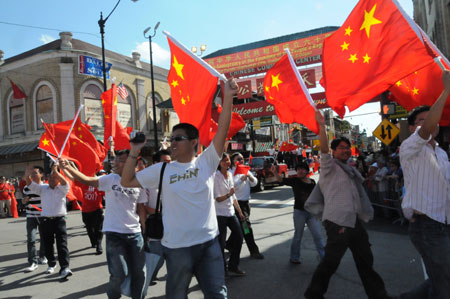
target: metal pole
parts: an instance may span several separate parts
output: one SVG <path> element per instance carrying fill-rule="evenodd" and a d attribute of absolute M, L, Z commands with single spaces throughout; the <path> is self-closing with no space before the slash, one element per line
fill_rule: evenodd
<path fill-rule="evenodd" d="M 157 130 L 156 111 L 156 101 L 155 97 L 154 78 L 153 66 L 152 53 L 152 35 L 149 35 L 150 58 L 151 74 L 151 79 L 152 95 L 153 115 L 154 136 L 155 144 L 155 148 L 158 148 L 158 134 Z"/>
<path fill-rule="evenodd" d="M 101 38 L 102 50 L 102 63 L 103 77 L 103 81 L 104 93 L 107 89 L 107 86 L 106 69 L 105 55 L 104 36 L 104 29 L 106 20 L 103 19 L 102 13 L 99 21 L 98 22 L 100 29 Z"/>

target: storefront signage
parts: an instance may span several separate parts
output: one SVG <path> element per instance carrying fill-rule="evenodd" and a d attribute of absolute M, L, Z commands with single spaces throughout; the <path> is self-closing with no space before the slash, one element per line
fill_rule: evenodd
<path fill-rule="evenodd" d="M 247 76 L 259 73 L 267 72 L 285 53 L 284 49 L 288 47 L 297 66 L 312 64 L 321 62 L 322 58 L 322 54 L 323 42 L 325 38 L 331 35 L 334 31 L 320 34 L 300 39 L 268 46 L 221 56 L 205 59 L 211 66 L 226 76 L 231 76 L 235 77 Z"/>
<path fill-rule="evenodd" d="M 83 55 L 79 55 L 79 59 L 78 60 L 79 62 L 78 73 L 81 74 L 93 76 L 101 78 L 103 78 L 103 65 L 102 60 L 98 59 L 88 56 Z M 109 71 L 112 65 L 111 63 L 106 63 L 106 73 L 108 80 L 109 78 Z"/>

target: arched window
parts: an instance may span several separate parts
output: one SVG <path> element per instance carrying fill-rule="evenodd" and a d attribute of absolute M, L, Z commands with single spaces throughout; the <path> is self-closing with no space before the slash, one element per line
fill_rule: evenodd
<path fill-rule="evenodd" d="M 101 97 L 102 92 L 100 87 L 96 84 L 90 83 L 92 84 L 87 84 L 83 92 L 82 88 L 82 94 L 84 101 L 85 108 L 84 109 L 84 121 L 89 125 L 95 128 L 95 127 L 99 128 L 103 128 L 103 110 L 102 106 Z"/>
<path fill-rule="evenodd" d="M 151 92 L 147 98 L 148 116 L 149 122 L 149 126 L 150 130 L 154 130 L 153 111 L 153 104 Z M 156 116 L 157 130 L 161 131 L 162 125 L 162 118 L 163 120 L 164 116 L 162 113 L 162 109 L 156 107 Z M 156 105 L 162 102 L 162 101 L 161 97 L 157 94 L 155 94 L 155 103 Z"/>
<path fill-rule="evenodd" d="M 134 127 L 133 124 L 133 109 L 134 97 L 131 91 L 128 87 L 125 87 L 127 91 L 127 95 L 125 99 L 119 94 L 117 96 L 117 119 L 122 126 L 123 127 Z"/>
<path fill-rule="evenodd" d="M 36 121 L 36 125 L 37 129 L 43 129 L 43 125 L 41 119 L 46 123 L 55 123 L 55 113 L 53 104 L 54 100 L 54 95 L 51 88 L 47 85 L 42 85 L 38 87 L 35 99 L 36 105 L 35 109 Z"/>
<path fill-rule="evenodd" d="M 24 99 L 14 99 L 12 91 L 8 99 L 8 120 L 9 130 L 10 134 L 21 133 L 25 132 L 25 112 Z"/>

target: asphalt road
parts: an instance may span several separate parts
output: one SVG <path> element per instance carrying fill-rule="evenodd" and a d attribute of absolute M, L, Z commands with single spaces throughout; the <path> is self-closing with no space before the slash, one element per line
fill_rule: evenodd
<path fill-rule="evenodd" d="M 293 232 L 292 213 L 293 197 L 290 187 L 277 187 L 266 191 L 252 194 L 252 219 L 256 242 L 265 256 L 264 260 L 251 259 L 247 248 L 244 244 L 241 255 L 241 268 L 248 272 L 246 277 L 232 277 L 227 280 L 229 298 L 270 299 L 303 298 L 303 294 L 317 265 L 317 256 L 310 232 L 305 232 L 302 244 L 302 265 L 293 265 L 289 263 L 289 248 Z M 29 273 L 23 272 L 27 265 L 25 218 L 13 219 L 0 219 L 0 298 L 106 298 L 105 289 L 109 277 L 105 254 L 97 256 L 91 247 L 82 223 L 80 211 L 69 212 L 67 220 L 69 238 L 70 264 L 73 274 L 67 281 L 59 281 L 57 271 L 51 275 L 43 274 L 47 267 L 43 264 L 36 271 Z M 408 228 L 384 219 L 376 219 L 367 226 L 372 245 L 376 269 L 383 278 L 389 293 L 398 294 L 412 288 L 422 281 L 424 276 L 419 256 L 410 242 L 406 232 Z M 331 281 L 326 295 L 327 299 L 352 299 L 367 298 L 365 294 L 350 252 L 347 252 Z M 165 280 L 165 266 L 159 273 L 157 284 L 150 287 L 146 298 L 164 298 Z M 189 298 L 204 298 L 194 278 L 190 287 Z"/>

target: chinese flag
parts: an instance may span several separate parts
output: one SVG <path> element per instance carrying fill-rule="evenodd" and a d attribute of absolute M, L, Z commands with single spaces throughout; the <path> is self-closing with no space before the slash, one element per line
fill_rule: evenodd
<path fill-rule="evenodd" d="M 432 106 L 442 92 L 444 87 L 442 81 L 442 70 L 438 63 L 436 62 L 421 69 L 398 81 L 389 89 L 395 101 L 409 111 L 416 107 L 423 105 L 427 105 Z M 421 32 L 426 42 L 425 44 L 431 55 L 442 58 L 441 62 L 445 69 L 450 69 L 450 63 L 440 52 L 422 30 Z M 440 123 L 441 126 L 450 126 L 450 101 L 447 99 L 443 114 Z"/>
<path fill-rule="evenodd" d="M 91 131 L 91 127 L 89 125 L 82 123 L 80 119 L 78 118 L 76 122 L 72 132 L 75 136 L 89 145 L 94 151 L 97 155 L 100 161 L 102 161 L 105 159 L 107 152 L 106 148 L 100 143 L 97 140 Z"/>
<path fill-rule="evenodd" d="M 284 141 L 285 142 L 282 142 L 281 146 L 279 151 L 282 152 L 287 152 L 295 150 L 299 147 L 297 146 L 289 143 Z"/>
<path fill-rule="evenodd" d="M 229 140 L 235 135 L 243 128 L 244 128 L 246 123 L 245 122 L 239 113 L 233 112 L 232 111 L 232 116 L 230 126 L 228 130 L 227 139 L 228 140 Z M 212 113 L 211 128 L 211 134 L 210 139 L 211 141 L 217 131 L 218 126 L 217 123 L 220 115 L 222 111 L 222 107 L 219 103 L 216 110 L 215 108 Z"/>
<path fill-rule="evenodd" d="M 249 170 L 250 170 L 250 166 L 242 164 L 241 164 L 238 162 L 237 161 L 235 171 L 233 175 L 233 176 L 237 176 L 235 175 L 240 174 L 247 175 Z"/>
<path fill-rule="evenodd" d="M 13 90 L 13 98 L 18 99 L 26 98 L 28 96 L 14 83 L 11 79 L 9 80 Z"/>
<path fill-rule="evenodd" d="M 117 89 L 114 83 L 113 83 L 110 89 L 102 93 L 101 97 L 104 115 L 104 143 L 105 147 L 109 149 L 108 139 L 112 136 L 115 141 L 116 126 L 115 122 L 117 119 Z"/>
<path fill-rule="evenodd" d="M 266 100 L 273 105 L 280 122 L 285 123 L 300 123 L 305 125 L 310 130 L 318 134 L 319 132 L 319 127 L 315 119 L 315 105 L 292 59 L 288 50 L 286 50 L 287 54 L 282 57 L 266 74 L 264 80 L 264 88 Z"/>
<path fill-rule="evenodd" d="M 115 131 L 114 144 L 114 148 L 115 150 L 119 150 L 130 149 L 130 134 L 133 129 L 129 127 L 123 128 L 119 121 L 115 120 Z"/>
<path fill-rule="evenodd" d="M 249 157 L 249 163 L 251 166 L 252 163 L 253 157 L 250 152 Z"/>
<path fill-rule="evenodd" d="M 217 88 L 218 78 L 214 75 L 205 66 L 206 63 L 188 50 L 168 35 L 168 40 L 171 53 L 171 65 L 168 77 L 168 82 L 170 86 L 173 106 L 181 122 L 189 123 L 196 127 L 199 131 L 201 145 L 208 146 L 210 142 L 211 114 L 212 101 Z"/>
<path fill-rule="evenodd" d="M 425 47 L 417 25 L 396 5 L 396 1 L 388 0 L 381 1 L 375 0 L 360 0 L 340 29 L 327 38 L 324 43 L 322 70 L 327 102 L 342 118 L 345 113 L 345 105 L 352 111 L 388 89 L 400 79 L 432 63 L 432 59 Z"/>

